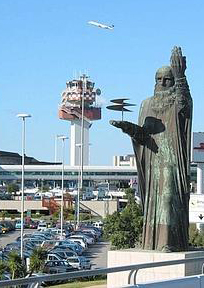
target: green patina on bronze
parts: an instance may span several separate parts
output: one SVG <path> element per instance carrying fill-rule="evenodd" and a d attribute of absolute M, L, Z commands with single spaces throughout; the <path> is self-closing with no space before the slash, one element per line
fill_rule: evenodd
<path fill-rule="evenodd" d="M 188 250 L 189 203 L 190 171 L 190 144 L 192 116 L 192 101 L 187 81 L 185 76 L 186 62 L 179 47 L 174 47 L 171 57 L 171 66 L 164 66 L 156 71 L 154 96 L 143 101 L 140 110 L 138 125 L 125 121 L 111 121 L 111 124 L 121 129 L 126 133 L 131 136 L 137 163 L 139 185 L 144 213 L 143 242 L 143 249 L 149 249 L 169 252 L 172 251 L 181 251 Z"/>

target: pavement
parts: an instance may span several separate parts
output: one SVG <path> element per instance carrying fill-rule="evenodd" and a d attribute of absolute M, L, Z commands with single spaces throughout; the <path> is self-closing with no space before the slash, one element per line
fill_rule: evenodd
<path fill-rule="evenodd" d="M 92 269 L 96 269 L 107 268 L 107 256 L 108 252 L 110 249 L 110 243 L 107 241 L 100 241 L 95 244 L 90 246 L 88 250 L 83 255 L 90 259 L 92 265 Z"/>

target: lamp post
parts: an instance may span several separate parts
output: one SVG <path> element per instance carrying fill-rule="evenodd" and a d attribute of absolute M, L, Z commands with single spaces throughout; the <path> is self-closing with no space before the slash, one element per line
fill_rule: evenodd
<path fill-rule="evenodd" d="M 62 187 L 61 191 L 62 189 L 61 202 L 61 215 L 60 219 L 61 225 L 60 224 L 61 228 L 61 231 L 60 236 L 61 234 L 61 238 L 62 240 L 63 232 L 63 214 L 64 198 L 64 194 L 63 196 L 64 190 L 64 152 L 65 144 L 65 140 L 69 138 L 63 135 L 59 135 L 61 136 L 57 136 L 59 137 L 57 138 L 62 140 Z"/>
<path fill-rule="evenodd" d="M 64 135 L 56 135 L 55 138 L 55 145 L 54 149 L 55 147 L 54 152 L 54 159 L 55 165 L 57 162 L 57 150 L 58 152 L 57 145 L 57 141 L 59 138 L 60 137 Z M 54 188 L 56 188 L 56 181 L 54 181 Z"/>
<path fill-rule="evenodd" d="M 77 201 L 75 201 L 75 205 L 76 217 L 76 224 L 77 228 L 79 227 L 80 219 L 80 196 L 81 180 L 81 167 L 79 172 L 78 170 L 78 184 L 77 197 Z M 81 147 L 81 143 L 76 144 L 77 148 L 78 146 L 80 150 L 82 146 Z M 80 167 L 81 162 L 81 158 L 80 156 L 80 161 L 79 165 Z M 81 155 L 81 149 L 80 151 L 80 155 Z M 77 202 L 77 206 L 76 204 Z"/>
<path fill-rule="evenodd" d="M 83 192 L 83 171 L 84 153 L 84 103 L 87 84 L 87 78 L 88 78 L 84 73 L 81 77 L 82 85 L 81 103 L 81 112 L 82 110 L 81 119 L 81 141 L 80 146 L 81 150 L 80 157 L 80 163 L 81 167 L 80 172 L 80 189 L 78 189 L 77 206 L 77 227 L 79 227 L 79 220 L 80 222 L 79 215 L 80 195 L 80 191 Z"/>
<path fill-rule="evenodd" d="M 57 140 L 62 136 L 64 135 L 56 135 L 55 138 L 55 148 L 54 161 L 56 164 L 57 160 L 57 149 L 58 151 L 57 146 Z"/>
<path fill-rule="evenodd" d="M 32 116 L 29 114 L 22 113 L 17 115 L 18 118 L 22 119 L 22 174 L 21 191 L 21 257 L 23 260 L 23 242 L 24 220 L 24 173 L 25 155 L 25 119 Z"/>

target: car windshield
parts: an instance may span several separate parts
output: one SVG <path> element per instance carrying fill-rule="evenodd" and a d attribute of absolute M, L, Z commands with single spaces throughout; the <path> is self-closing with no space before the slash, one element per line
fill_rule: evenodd
<path fill-rule="evenodd" d="M 68 260 L 73 263 L 79 263 L 79 260 L 75 258 Z"/>

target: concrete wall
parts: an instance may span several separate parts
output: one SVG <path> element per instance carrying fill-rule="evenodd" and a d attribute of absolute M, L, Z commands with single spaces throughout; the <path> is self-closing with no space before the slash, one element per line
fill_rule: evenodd
<path fill-rule="evenodd" d="M 147 250 L 126 249 L 128 250 L 108 251 L 108 268 L 112 267 L 129 265 L 145 263 L 152 263 L 152 266 L 154 266 L 154 262 L 158 262 L 191 258 L 200 257 L 204 257 L 204 251 L 175 252 L 169 253 L 165 253 Z M 137 273 L 136 279 L 136 283 L 144 283 L 156 281 L 166 280 L 175 278 L 179 278 L 187 276 L 198 275 L 202 273 L 202 269 L 203 261 L 201 262 L 191 262 L 184 264 L 175 265 L 152 268 L 140 269 Z M 128 284 L 128 278 L 130 271 L 121 272 L 108 274 L 107 281 L 107 288 L 122 287 L 126 287 Z M 135 280 L 131 278 L 130 284 L 135 284 L 131 281 Z"/>
<path fill-rule="evenodd" d="M 80 201 L 81 208 L 91 211 L 92 214 L 95 215 L 101 216 L 103 218 L 107 216 L 109 214 L 113 214 L 113 212 L 117 211 L 118 205 L 118 201 L 116 200 L 107 200 L 103 201 Z M 21 213 L 21 200 L 1 200 L 0 203 L 0 210 L 16 210 Z M 38 200 L 25 200 L 24 203 L 24 211 L 31 210 L 47 211 L 48 210 L 46 207 L 42 207 L 42 201 Z M 60 205 L 60 201 L 58 201 L 59 203 Z"/>
<path fill-rule="evenodd" d="M 21 200 L 1 200 L 0 203 L 0 210 L 18 210 L 16 211 L 21 212 Z M 28 210 L 40 210 L 47 211 L 47 208 L 43 207 L 42 206 L 42 202 L 37 200 L 29 201 L 25 200 L 24 203 L 24 212 Z"/>
<path fill-rule="evenodd" d="M 118 207 L 118 201 L 116 200 L 106 200 L 102 201 L 80 201 L 82 209 L 83 208 L 88 207 L 93 215 L 98 216 L 102 216 L 102 218 L 104 218 L 108 215 L 110 215 L 117 211 Z"/>

